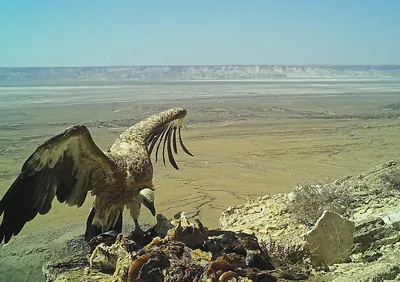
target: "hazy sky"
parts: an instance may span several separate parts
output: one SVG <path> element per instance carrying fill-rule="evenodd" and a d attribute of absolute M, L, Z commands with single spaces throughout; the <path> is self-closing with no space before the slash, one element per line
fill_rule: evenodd
<path fill-rule="evenodd" d="M 261 0 L 224 1 L 212 0 L 183 1 L 165 0 L 156 1 L 141 0 L 0 0 L 0 67 L 131 65 L 177 65 L 200 64 L 400 64 L 400 0 L 311 0 L 307 1 Z"/>

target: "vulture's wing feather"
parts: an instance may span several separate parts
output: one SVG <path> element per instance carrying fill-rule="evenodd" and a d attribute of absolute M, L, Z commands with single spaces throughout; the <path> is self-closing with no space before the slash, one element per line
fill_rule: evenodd
<path fill-rule="evenodd" d="M 179 136 L 179 140 L 181 147 L 184 151 L 187 154 L 193 157 L 193 155 L 185 146 L 182 139 L 181 131 L 181 127 L 179 127 L 178 130 Z"/>
<path fill-rule="evenodd" d="M 151 154 L 155 142 L 159 141 L 157 148 L 155 152 L 155 157 L 157 163 L 158 159 L 158 155 L 159 151 L 158 149 L 161 143 L 163 143 L 163 148 L 162 152 L 163 162 L 165 166 L 165 147 L 167 147 L 168 160 L 169 160 L 171 164 L 175 169 L 180 170 L 175 160 L 173 155 L 171 145 L 176 155 L 178 151 L 177 148 L 177 139 L 179 139 L 179 143 L 183 151 L 188 155 L 193 156 L 193 155 L 185 146 L 182 139 L 181 133 L 182 121 L 178 120 L 173 121 L 164 125 L 163 130 L 159 134 L 155 134 L 150 138 L 149 145 L 149 153 Z M 178 138 L 176 135 L 177 128 L 178 130 Z"/>
<path fill-rule="evenodd" d="M 26 223 L 34 218 L 38 214 L 45 214 L 49 212 L 53 200 L 56 196 L 58 201 L 67 203 L 70 207 L 74 205 L 80 207 L 84 202 L 89 190 L 95 194 L 107 185 L 113 182 L 116 169 L 115 165 L 108 158 L 94 143 L 87 128 L 82 125 L 76 125 L 51 138 L 37 148 L 24 164 L 19 175 L 0 201 L 0 213 L 3 217 L 0 227 L 0 244 L 3 240 L 7 243 L 12 235 L 17 235 Z"/>

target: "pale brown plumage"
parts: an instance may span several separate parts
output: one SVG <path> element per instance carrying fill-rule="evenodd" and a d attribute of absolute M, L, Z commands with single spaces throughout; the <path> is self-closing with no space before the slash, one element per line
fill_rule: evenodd
<path fill-rule="evenodd" d="M 34 218 L 38 214 L 45 214 L 50 211 L 53 200 L 56 196 L 59 202 L 64 202 L 71 206 L 75 205 L 80 207 L 84 202 L 89 190 L 95 198 L 94 205 L 95 213 L 90 220 L 104 232 L 115 224 L 126 205 L 135 200 L 141 190 L 145 188 L 153 189 L 153 168 L 150 158 L 155 143 L 159 142 L 156 152 L 156 159 L 158 159 L 159 145 L 163 143 L 163 159 L 165 165 L 165 147 L 166 145 L 169 160 L 173 167 L 178 168 L 173 156 L 171 146 L 177 154 L 176 133 L 178 129 L 178 138 L 182 148 L 187 154 L 192 155 L 183 145 L 180 133 L 183 119 L 186 115 L 186 110 L 179 108 L 173 108 L 151 116 L 134 125 L 123 132 L 107 152 L 102 152 L 93 141 L 87 128 L 83 125 L 75 125 L 46 141 L 26 160 L 19 175 L 0 201 L 0 217 L 3 213 L 3 218 L 0 228 L 0 242 L 8 242 L 12 235 L 17 235 L 26 223 Z"/>

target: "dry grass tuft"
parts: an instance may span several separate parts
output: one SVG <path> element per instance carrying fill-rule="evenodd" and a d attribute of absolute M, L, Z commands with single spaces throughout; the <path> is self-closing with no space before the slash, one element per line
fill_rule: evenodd
<path fill-rule="evenodd" d="M 266 241 L 262 241 L 260 244 L 264 251 L 268 253 L 274 266 L 282 270 L 282 274 L 284 272 L 289 280 L 301 280 L 305 279 L 309 277 L 312 266 L 309 259 L 311 255 L 309 250 L 300 245 L 294 245 L 289 242 L 286 243 L 282 242 L 278 243 L 274 241 L 273 242 L 271 238 Z"/>
<path fill-rule="evenodd" d="M 295 197 L 292 201 L 288 203 L 288 208 L 293 217 L 299 222 L 308 226 L 313 226 L 325 210 L 333 211 L 345 216 L 350 215 L 351 211 L 350 207 L 353 202 L 353 195 L 349 186 L 344 183 L 326 183 L 312 184 L 306 183 L 295 188 L 294 193 Z"/>
<path fill-rule="evenodd" d="M 388 196 L 398 195 L 400 192 L 400 171 L 397 169 L 392 169 L 384 172 L 380 174 L 380 179 L 382 183 L 382 186 L 378 194 L 385 197 Z"/>

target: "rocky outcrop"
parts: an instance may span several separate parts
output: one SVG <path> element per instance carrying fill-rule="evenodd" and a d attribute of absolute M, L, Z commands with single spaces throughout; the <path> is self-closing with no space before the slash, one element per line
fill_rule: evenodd
<path fill-rule="evenodd" d="M 170 221 L 161 215 L 157 215 L 157 224 L 142 236 L 115 234 L 110 232 L 92 239 L 89 245 L 95 246 L 94 250 L 86 255 L 48 263 L 42 268 L 47 281 L 75 281 L 189 281 L 259 281 L 272 282 L 284 275 L 292 278 L 299 277 L 299 273 L 275 269 L 267 252 L 260 246 L 256 237 L 249 234 L 218 230 L 208 230 L 197 219 L 195 223 L 190 223 L 183 212 L 180 218 Z M 166 226 L 171 227 L 165 232 L 158 232 Z M 109 241 L 114 235 L 114 242 Z"/>
<path fill-rule="evenodd" d="M 93 251 L 86 256 L 72 257 L 45 264 L 43 271 L 48 281 L 279 281 L 296 280 L 319 281 L 373 281 L 400 280 L 400 175 L 400 159 L 384 164 L 356 177 L 347 177 L 330 183 L 306 184 L 295 188 L 292 193 L 264 196 L 255 201 L 250 201 L 242 205 L 229 207 L 220 217 L 221 230 L 209 230 L 199 222 L 189 223 L 183 212 L 179 219 L 167 220 L 158 214 L 157 223 L 144 237 L 133 239 L 122 235 L 110 234 L 94 239 L 91 244 Z M 110 241 L 110 236 L 116 238 Z"/>
<path fill-rule="evenodd" d="M 398 260 L 400 248 L 400 160 L 395 160 L 379 166 L 356 177 L 347 177 L 333 182 L 313 185 L 309 184 L 297 187 L 293 193 L 264 196 L 253 202 L 249 202 L 243 205 L 230 207 L 221 215 L 220 222 L 222 227 L 227 230 L 242 230 L 256 235 L 262 244 L 269 246 L 270 256 L 279 255 L 287 256 L 289 261 L 300 249 L 307 257 L 297 257 L 312 265 L 315 275 L 321 266 L 325 266 L 326 274 L 319 273 L 315 281 L 331 281 L 380 281 L 394 279 L 400 279 L 400 261 Z"/>

